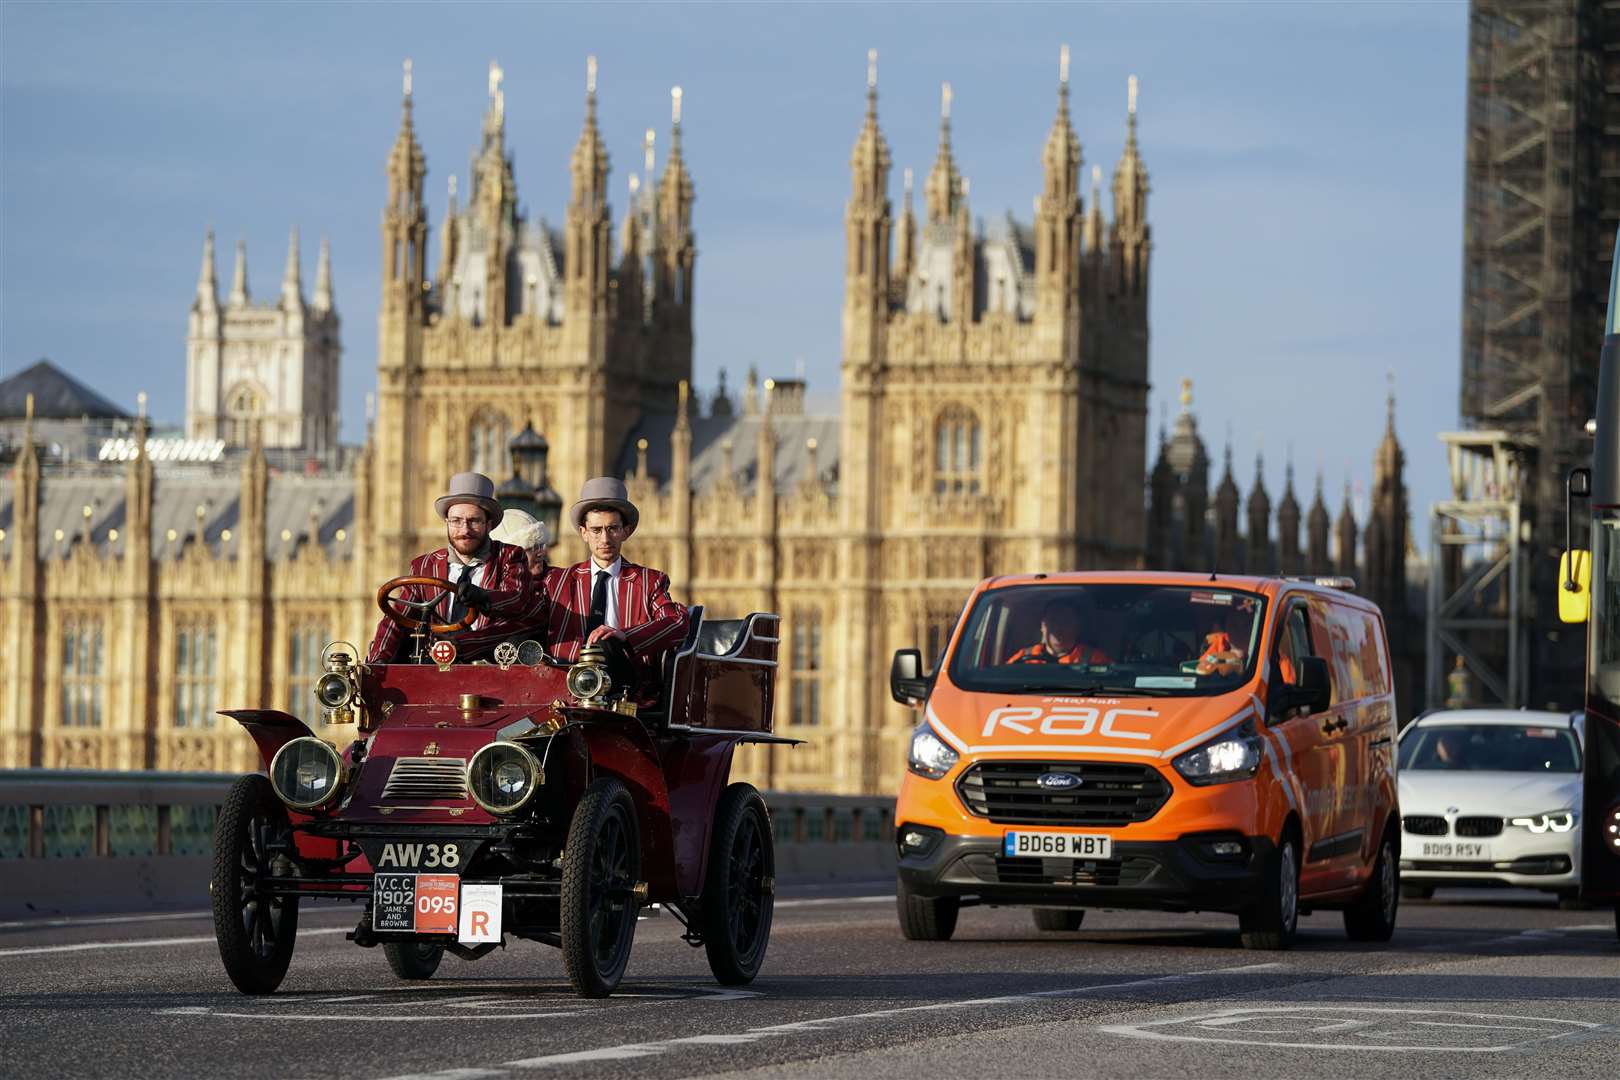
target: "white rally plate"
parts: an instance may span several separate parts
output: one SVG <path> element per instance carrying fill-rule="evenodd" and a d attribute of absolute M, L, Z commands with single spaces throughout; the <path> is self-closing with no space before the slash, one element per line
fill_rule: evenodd
<path fill-rule="evenodd" d="M 1490 844 L 1460 840 L 1450 841 L 1421 841 L 1420 858 L 1431 859 L 1475 861 L 1487 861 L 1491 859 Z"/>
<path fill-rule="evenodd" d="M 1105 859 L 1111 858 L 1112 837 L 1105 834 L 1090 834 L 1014 831 L 1004 833 L 1003 855 L 1010 857 L 1039 857 Z"/>

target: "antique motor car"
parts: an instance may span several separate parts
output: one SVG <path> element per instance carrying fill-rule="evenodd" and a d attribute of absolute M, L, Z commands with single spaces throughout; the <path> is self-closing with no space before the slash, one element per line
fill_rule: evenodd
<path fill-rule="evenodd" d="M 254 738 L 268 773 L 243 776 L 230 790 L 217 823 L 211 891 L 216 934 L 226 973 L 242 993 L 269 994 L 281 984 L 293 952 L 301 900 L 317 897 L 353 901 L 365 907 L 349 939 L 366 948 L 381 945 L 394 972 L 403 979 L 429 979 L 446 952 L 470 961 L 504 945 L 508 936 L 557 946 L 574 989 L 588 998 L 612 994 L 624 973 L 641 907 L 656 903 L 680 920 L 687 943 L 705 948 L 711 969 L 722 984 L 748 984 L 761 968 L 773 917 L 774 861 L 771 824 L 764 800 L 750 784 L 726 782 L 738 743 L 793 743 L 770 732 L 779 616 L 758 612 L 740 620 L 706 621 L 694 606 L 686 640 L 665 659 L 659 701 L 639 709 L 628 688 L 614 686 L 603 652 L 587 645 L 574 665 L 556 662 L 537 641 L 502 642 L 492 663 L 455 664 L 454 638 L 468 623 L 433 624 L 430 606 L 451 583 L 419 577 L 392 579 L 378 591 L 379 606 L 415 638 L 417 663 L 364 664 L 344 642 L 327 646 L 315 692 L 328 724 L 355 724 L 356 739 L 339 751 L 288 713 L 265 709 L 228 711 Z M 419 604 L 393 595 L 408 584 L 427 589 L 434 600 Z"/>

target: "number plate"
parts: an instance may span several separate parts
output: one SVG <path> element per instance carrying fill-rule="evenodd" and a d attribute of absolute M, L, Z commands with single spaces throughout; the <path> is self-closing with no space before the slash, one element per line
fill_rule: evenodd
<path fill-rule="evenodd" d="M 381 872 L 374 875 L 373 908 L 373 929 L 378 932 L 448 934 L 457 933 L 460 884 L 459 875 Z"/>
<path fill-rule="evenodd" d="M 1423 841 L 1421 845 L 1421 857 L 1432 859 L 1477 860 L 1487 860 L 1491 858 L 1489 844 L 1459 841 Z"/>
<path fill-rule="evenodd" d="M 1004 835 L 1003 854 L 1010 857 L 1054 857 L 1104 859 L 1111 858 L 1112 837 L 1104 834 L 1082 834 L 1008 831 Z"/>

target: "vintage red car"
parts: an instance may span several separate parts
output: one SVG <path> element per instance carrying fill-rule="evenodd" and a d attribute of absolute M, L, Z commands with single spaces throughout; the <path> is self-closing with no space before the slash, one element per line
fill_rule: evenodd
<path fill-rule="evenodd" d="M 336 898 L 365 904 L 351 940 L 363 947 L 381 946 L 399 978 L 427 979 L 447 952 L 471 961 L 503 945 L 507 936 L 558 946 L 576 992 L 593 998 L 612 994 L 624 973 L 641 907 L 657 903 L 684 924 L 686 942 L 705 947 L 714 976 L 724 984 L 748 984 L 761 968 L 772 922 L 774 882 L 772 828 L 765 801 L 750 784 L 727 782 L 734 750 L 741 742 L 796 742 L 770 733 L 779 618 L 759 612 L 740 620 L 706 621 L 694 606 L 686 641 L 666 659 L 661 697 L 652 708 L 639 707 L 611 681 L 599 651 L 587 647 L 575 665 L 557 663 L 534 641 L 502 643 L 493 663 L 452 664 L 454 635 L 463 625 L 428 625 L 426 609 L 391 597 L 408 582 L 454 588 L 436 579 L 396 578 L 378 591 L 383 612 L 413 634 L 430 663 L 366 665 L 342 642 L 328 646 L 315 692 L 330 723 L 356 723 L 357 739 L 340 752 L 287 712 L 260 709 L 227 712 L 254 737 L 268 773 L 244 776 L 231 789 L 217 823 L 211 889 L 216 935 L 227 974 L 244 994 L 273 993 L 289 968 L 303 898 Z"/>

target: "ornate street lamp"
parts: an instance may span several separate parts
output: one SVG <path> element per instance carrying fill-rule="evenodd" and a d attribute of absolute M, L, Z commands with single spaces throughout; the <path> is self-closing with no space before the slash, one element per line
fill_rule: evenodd
<path fill-rule="evenodd" d="M 514 474 L 499 486 L 496 495 L 504 508 L 525 510 L 543 523 L 552 543 L 558 542 L 562 500 L 561 496 L 550 487 L 547 475 L 548 441 L 529 424 L 508 443 Z"/>

